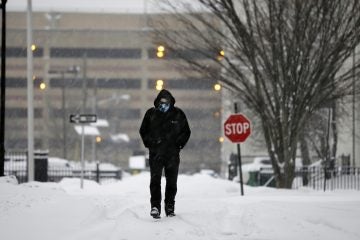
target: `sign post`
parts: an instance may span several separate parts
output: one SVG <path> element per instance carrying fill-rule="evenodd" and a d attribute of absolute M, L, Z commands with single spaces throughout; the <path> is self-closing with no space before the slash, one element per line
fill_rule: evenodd
<path fill-rule="evenodd" d="M 85 166 L 84 161 L 84 139 L 85 133 L 84 128 L 85 128 L 84 124 L 91 123 L 96 123 L 97 121 L 97 115 L 93 114 L 71 114 L 70 117 L 70 122 L 73 123 L 77 124 L 81 124 L 81 181 L 80 185 L 82 190 L 84 185 L 83 183 L 84 175 L 84 170 Z"/>
<path fill-rule="evenodd" d="M 235 103 L 234 106 L 235 114 L 229 116 L 229 118 L 225 121 L 224 126 L 224 131 L 225 135 L 231 142 L 236 143 L 237 143 L 238 161 L 239 169 L 239 179 L 240 183 L 241 193 L 242 197 L 244 195 L 243 184 L 242 168 L 241 153 L 240 143 L 245 141 L 249 136 L 251 133 L 251 123 L 248 118 L 244 115 L 242 114 L 238 114 L 238 110 L 237 103 Z"/>

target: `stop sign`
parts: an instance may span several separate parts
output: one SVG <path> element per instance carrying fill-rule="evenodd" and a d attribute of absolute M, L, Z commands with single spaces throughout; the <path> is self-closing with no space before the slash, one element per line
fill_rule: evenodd
<path fill-rule="evenodd" d="M 229 138 L 229 140 L 230 140 L 235 143 L 244 142 L 251 133 L 251 125 L 250 121 L 245 115 L 241 114 L 233 114 L 225 121 L 224 126 L 224 130 L 225 136 Z"/>

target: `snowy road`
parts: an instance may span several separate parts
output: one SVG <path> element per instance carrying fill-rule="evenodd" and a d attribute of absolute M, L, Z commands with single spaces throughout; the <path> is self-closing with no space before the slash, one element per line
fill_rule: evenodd
<path fill-rule="evenodd" d="M 202 175 L 188 176 L 180 176 L 176 209 L 177 217 L 167 218 L 163 216 L 161 220 L 154 220 L 149 215 L 149 174 L 145 173 L 134 177 L 129 177 L 120 182 L 104 184 L 100 186 L 92 182 L 85 182 L 85 190 L 79 190 L 79 179 L 67 179 L 60 183 L 33 183 L 18 185 L 4 183 L 6 178 L 0 178 L 0 225 L 1 239 L 22 240 L 56 239 L 63 240 L 135 240 L 144 239 L 148 240 L 175 239 L 183 240 L 192 239 L 250 240 L 261 239 L 277 240 L 318 239 L 334 240 L 343 239 L 351 240 L 360 239 L 360 230 L 358 223 L 360 215 L 360 192 L 351 191 L 319 192 L 304 189 L 293 191 L 245 187 L 245 197 L 239 196 L 239 184 Z"/>

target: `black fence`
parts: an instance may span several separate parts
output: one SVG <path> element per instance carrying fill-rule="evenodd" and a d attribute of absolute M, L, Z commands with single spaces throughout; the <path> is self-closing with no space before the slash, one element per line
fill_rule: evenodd
<path fill-rule="evenodd" d="M 81 178 L 81 170 L 78 165 L 72 166 L 69 161 L 62 159 L 56 159 L 48 158 L 48 151 L 34 151 L 34 175 L 35 181 L 46 182 L 58 182 L 65 178 Z M 27 156 L 27 152 L 19 150 L 21 151 L 7 151 L 5 155 L 5 162 L 4 171 L 5 175 L 11 175 L 15 176 L 20 184 L 28 181 Z M 121 180 L 122 176 L 122 169 L 106 170 L 101 169 L 103 164 L 92 164 L 92 167 L 86 166 L 84 170 L 84 179 L 93 180 L 99 182 L 108 179 L 114 179 Z"/>
<path fill-rule="evenodd" d="M 317 190 L 330 190 L 343 189 L 360 190 L 360 167 L 336 167 L 332 169 L 322 167 L 321 165 L 316 167 L 309 167 L 299 168 L 295 170 L 295 177 L 292 186 L 293 189 L 297 189 L 303 187 L 308 187 Z M 257 186 L 275 186 L 275 180 L 272 168 L 261 168 L 257 176 Z"/>

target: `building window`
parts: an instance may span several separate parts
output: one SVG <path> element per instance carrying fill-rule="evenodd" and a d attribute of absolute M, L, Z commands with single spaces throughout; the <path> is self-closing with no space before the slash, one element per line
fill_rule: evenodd
<path fill-rule="evenodd" d="M 133 78 L 135 79 L 97 79 L 96 82 L 97 82 L 96 87 L 100 88 L 117 89 L 140 89 L 141 85 L 141 80 L 139 79 Z M 82 88 L 83 80 L 78 78 L 74 79 L 65 79 L 54 78 L 50 79 L 50 86 L 54 88 L 58 88 L 64 86 L 68 88 Z M 93 79 L 87 79 L 87 87 L 89 88 L 93 88 L 94 86 L 95 80 Z"/>
<path fill-rule="evenodd" d="M 164 88 L 168 89 L 187 90 L 212 90 L 213 86 L 216 82 L 216 81 L 208 79 L 192 78 L 193 79 L 188 78 L 190 79 L 165 79 L 163 80 L 164 84 Z M 152 79 L 148 80 L 148 89 L 154 89 L 156 85 L 156 79 Z"/>
<path fill-rule="evenodd" d="M 27 86 L 27 79 L 25 78 L 7 77 L 6 82 L 6 87 L 9 88 L 26 88 Z M 40 78 L 36 78 L 33 81 L 34 88 L 39 88 L 39 86 L 42 81 L 42 79 Z"/>
<path fill-rule="evenodd" d="M 7 107 L 6 110 L 6 117 L 9 118 L 27 118 L 27 108 L 13 108 Z M 42 109 L 36 108 L 34 110 L 34 117 L 37 118 L 42 118 Z"/>
<path fill-rule="evenodd" d="M 216 109 L 212 108 L 205 108 L 207 109 L 201 108 L 198 108 L 194 109 L 183 109 L 189 119 L 204 119 L 206 118 L 213 119 L 213 114 Z"/>
<path fill-rule="evenodd" d="M 160 58 L 168 59 L 193 59 L 191 60 L 197 59 L 201 60 L 202 59 L 212 59 L 216 57 L 217 53 L 214 51 L 199 50 L 193 49 L 189 49 L 191 50 L 177 50 L 175 51 L 167 50 L 165 54 Z M 158 52 L 159 54 L 158 48 L 151 48 L 149 49 L 148 50 L 148 55 L 150 59 L 151 59 L 159 58 Z M 208 53 L 208 55 L 204 55 L 204 53 Z"/>
<path fill-rule="evenodd" d="M 128 59 L 141 59 L 141 48 L 120 48 L 122 49 L 114 48 L 51 48 L 50 53 L 51 58 L 81 58 L 85 56 L 88 58 L 108 58 L 115 59 L 113 58 Z"/>
<path fill-rule="evenodd" d="M 12 58 L 10 57 L 17 58 L 22 58 L 27 56 L 27 48 L 25 47 L 7 47 L 6 50 L 6 57 Z M 36 57 L 42 57 L 43 55 L 43 48 L 39 47 L 37 47 L 36 50 L 33 51 L 33 56 Z"/>
<path fill-rule="evenodd" d="M 97 112 L 98 118 L 110 119 L 113 118 L 126 119 L 130 120 L 135 119 L 139 119 L 141 114 L 140 113 L 140 109 L 128 108 L 114 109 L 116 108 L 99 108 Z"/>

